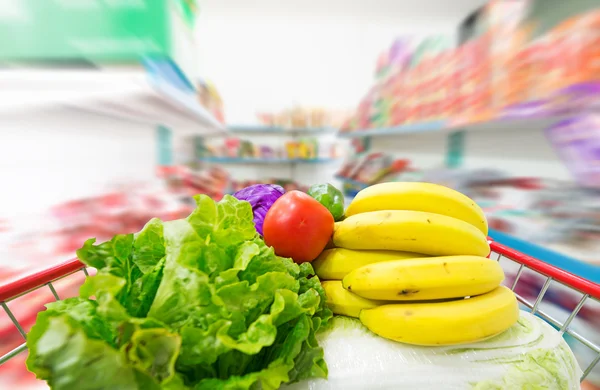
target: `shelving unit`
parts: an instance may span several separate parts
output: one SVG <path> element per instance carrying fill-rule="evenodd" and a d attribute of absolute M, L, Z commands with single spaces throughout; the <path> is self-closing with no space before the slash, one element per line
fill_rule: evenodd
<path fill-rule="evenodd" d="M 234 134 L 256 134 L 258 135 L 263 134 L 271 136 L 289 136 L 293 137 L 300 136 L 312 136 L 336 132 L 336 129 L 327 127 L 309 128 L 286 128 L 274 126 L 238 126 L 234 125 L 228 127 L 229 131 Z"/>
<path fill-rule="evenodd" d="M 436 121 L 434 122 L 428 122 L 409 124 L 393 127 L 370 129 L 358 130 L 346 133 L 338 133 L 338 136 L 342 138 L 361 138 L 383 136 L 391 136 L 407 134 L 412 134 L 430 132 L 440 132 L 447 129 L 447 121 Z"/>
<path fill-rule="evenodd" d="M 199 102 L 195 91 L 181 86 L 173 75 L 157 72 L 150 72 L 140 65 L 123 70 L 118 69 L 94 70 L 7 70 L 0 72 L 0 82 L 3 86 L 0 96 L 0 113 L 10 113 L 24 109 L 52 107 L 58 106 L 98 115 L 102 115 L 151 126 L 162 125 L 184 133 L 211 135 L 226 134 L 226 129 Z"/>
<path fill-rule="evenodd" d="M 211 156 L 206 157 L 200 157 L 197 161 L 208 164 L 223 164 L 229 165 L 238 169 L 242 169 L 244 165 L 251 166 L 264 166 L 265 168 L 260 170 L 260 174 L 256 176 L 256 179 L 260 179 L 262 175 L 281 175 L 292 180 L 298 180 L 299 173 L 298 166 L 314 166 L 320 164 L 330 164 L 336 162 L 337 158 L 326 157 L 307 158 L 309 159 L 299 158 L 255 158 Z M 201 135 L 202 138 L 214 138 L 226 136 L 254 137 L 264 139 L 272 138 L 271 141 L 276 137 L 281 138 L 288 137 L 292 139 L 298 139 L 302 137 L 315 137 L 328 136 L 335 137 L 337 129 L 328 127 L 302 128 L 288 128 L 277 126 L 249 125 L 231 125 L 227 127 L 227 133 L 223 134 L 217 134 Z M 281 169 L 273 168 L 277 166 L 285 166 L 289 167 L 289 173 L 282 175 Z M 252 176 L 258 173 L 247 168 L 242 173 Z"/>
<path fill-rule="evenodd" d="M 344 184 L 348 184 L 359 187 L 365 188 L 369 186 L 369 184 L 367 183 L 362 182 L 346 178 L 339 176 L 335 176 L 335 179 L 338 180 Z"/>
<path fill-rule="evenodd" d="M 336 134 L 341 138 L 346 138 L 350 139 L 357 138 L 382 137 L 425 134 L 437 133 L 436 132 L 449 134 L 462 131 L 473 132 L 492 131 L 501 129 L 508 131 L 523 129 L 542 129 L 564 118 L 565 116 L 554 115 L 550 116 L 535 115 L 531 117 L 497 118 L 483 122 L 458 124 L 451 120 L 426 122 L 409 124 L 394 127 L 358 130 L 345 133 L 340 132 Z"/>
<path fill-rule="evenodd" d="M 219 157 L 208 157 L 206 158 L 201 158 L 199 161 L 207 163 L 230 164 L 314 164 L 329 163 L 337 160 L 335 159 L 326 158 L 306 159 L 280 159 L 258 158 L 241 158 Z"/>

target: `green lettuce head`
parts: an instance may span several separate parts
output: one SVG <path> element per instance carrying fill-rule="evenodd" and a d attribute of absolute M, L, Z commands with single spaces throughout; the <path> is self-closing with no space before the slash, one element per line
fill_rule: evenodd
<path fill-rule="evenodd" d="M 227 196 L 218 204 L 206 196 L 196 196 L 197 207 L 188 218 L 168 222 L 152 219 L 139 233 L 115 236 L 112 240 L 96 245 L 92 238 L 76 253 L 83 263 L 98 270 L 96 275 L 88 278 L 80 290 L 80 296 L 48 304 L 46 311 L 40 313 L 27 341 L 29 352 L 27 368 L 55 389 L 173 389 L 277 389 L 284 383 L 328 375 L 322 352 L 316 340 L 316 332 L 332 317 L 325 305 L 325 294 L 310 264 L 297 265 L 288 259 L 278 257 L 256 234 L 250 203 Z"/>

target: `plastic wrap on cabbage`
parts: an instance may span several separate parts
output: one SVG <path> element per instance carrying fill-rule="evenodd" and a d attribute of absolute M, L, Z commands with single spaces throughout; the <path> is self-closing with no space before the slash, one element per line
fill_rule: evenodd
<path fill-rule="evenodd" d="M 559 333 L 540 319 L 522 311 L 518 323 L 499 336 L 475 344 L 441 347 L 420 347 L 394 342 L 378 337 L 362 326 L 358 320 L 345 317 L 335 317 L 328 330 L 317 337 L 324 350 L 329 369 L 329 380 L 316 379 L 286 386 L 286 390 L 383 389 L 437 389 L 452 390 L 456 389 L 493 390 L 574 390 L 580 388 L 579 379 L 582 373 L 573 354 Z"/>
<path fill-rule="evenodd" d="M 328 375 L 322 352 L 315 339 L 315 333 L 332 315 L 325 305 L 325 293 L 310 264 L 297 265 L 288 259 L 278 257 L 257 235 L 253 224 L 250 204 L 226 195 L 219 204 L 203 194 L 196 198 L 197 207 L 188 218 L 166 222 L 154 218 L 139 233 L 115 236 L 112 240 L 96 245 L 91 238 L 77 253 L 82 262 L 98 269 L 97 275 L 88 278 L 80 290 L 80 297 L 50 303 L 39 315 L 27 339 L 29 351 L 26 367 L 56 390 L 120 389 L 125 390 L 239 390 L 255 388 L 275 390 L 281 383 Z"/>
<path fill-rule="evenodd" d="M 274 202 L 285 193 L 284 189 L 279 185 L 267 184 L 255 184 L 236 192 L 233 196 L 238 199 L 247 201 L 251 204 L 254 217 L 254 222 L 256 230 L 262 237 L 263 234 L 263 224 L 266 214 Z"/>

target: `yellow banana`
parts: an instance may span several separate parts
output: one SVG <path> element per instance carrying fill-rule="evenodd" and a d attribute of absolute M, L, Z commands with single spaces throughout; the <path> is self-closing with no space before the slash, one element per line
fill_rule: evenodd
<path fill-rule="evenodd" d="M 385 338 L 405 343 L 419 345 L 450 345 L 475 342 L 494 336 L 506 330 L 516 323 L 519 315 L 518 303 L 513 292 L 502 285 L 489 293 L 470 298 L 438 303 L 404 303 L 384 305 L 371 309 L 361 310 L 360 319 L 363 324 L 373 332 Z"/>
<path fill-rule="evenodd" d="M 312 264 L 315 271 L 321 280 L 341 280 L 350 272 L 358 268 L 369 264 L 394 260 L 425 257 L 425 255 L 407 252 L 389 251 L 379 251 L 375 250 L 369 251 L 363 251 L 340 248 L 325 249 L 321 254 Z"/>
<path fill-rule="evenodd" d="M 459 255 L 487 256 L 490 251 L 486 236 L 479 230 L 472 225 L 458 219 L 438 214 L 416 211 L 387 210 L 362 213 L 348 217 L 337 226 L 333 235 L 333 241 L 336 247 L 360 250 L 391 250 L 413 252 L 436 256 Z"/>
<path fill-rule="evenodd" d="M 470 198 L 457 191 L 440 185 L 429 183 L 405 182 L 388 182 L 374 185 L 361 190 L 352 201 L 345 213 L 347 217 L 361 213 L 384 210 L 407 210 L 429 212 L 453 217 L 469 223 L 478 228 L 484 235 L 488 235 L 488 226 L 486 218 L 481 208 Z"/>
<path fill-rule="evenodd" d="M 414 300 L 435 300 L 479 295 L 493 290 L 500 285 L 504 277 L 504 272 L 498 262 L 479 256 L 446 256 L 390 261 L 367 265 L 354 270 L 343 278 L 343 287 L 352 292 L 364 298 L 382 300 L 395 300 L 399 301 Z"/>
<path fill-rule="evenodd" d="M 342 285 L 341 281 L 325 281 L 321 283 L 327 295 L 327 304 L 334 314 L 344 315 L 358 318 L 361 310 L 374 308 L 381 304 L 381 302 L 372 301 L 358 296 L 344 289 Z"/>

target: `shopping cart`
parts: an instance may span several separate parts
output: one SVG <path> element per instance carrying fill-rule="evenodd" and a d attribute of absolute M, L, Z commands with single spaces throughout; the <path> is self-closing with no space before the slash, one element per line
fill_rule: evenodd
<path fill-rule="evenodd" d="M 571 327 L 573 321 L 586 303 L 593 300 L 600 303 L 600 285 L 591 282 L 493 241 L 490 241 L 492 251 L 490 258 L 499 261 L 504 267 L 509 263 L 516 265 L 518 269 L 510 287 L 514 292 L 520 277 L 525 271 L 536 273 L 546 278 L 536 298 L 533 302 L 515 292 L 517 298 L 521 304 L 534 314 L 542 318 L 554 326 L 562 335 L 568 335 L 577 340 L 589 349 L 595 357 L 586 365 L 581 378 L 582 382 L 590 373 L 600 360 L 600 346 Z M 23 327 L 8 306 L 8 302 L 36 290 L 47 287 L 57 301 L 61 299 L 52 283 L 81 271 L 88 277 L 88 270 L 79 260 L 74 259 L 0 286 L 0 304 L 7 314 L 22 337 L 26 340 L 27 335 Z M 574 309 L 569 313 L 565 320 L 558 319 L 543 310 L 540 306 L 551 283 L 559 283 L 578 293 L 581 297 Z M 26 343 L 22 344 L 0 357 L 0 366 L 27 350 Z"/>

